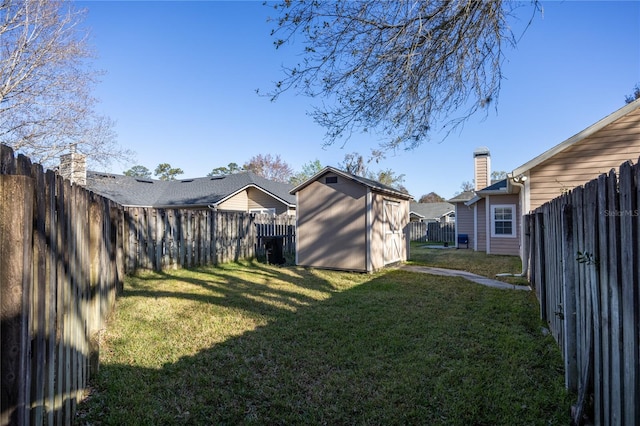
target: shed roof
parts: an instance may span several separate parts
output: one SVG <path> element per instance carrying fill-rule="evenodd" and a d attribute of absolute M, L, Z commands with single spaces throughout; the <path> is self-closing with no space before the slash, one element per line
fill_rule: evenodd
<path fill-rule="evenodd" d="M 289 207 L 295 207 L 295 198 L 289 192 L 291 185 L 272 181 L 261 177 L 252 172 L 244 172 L 221 176 L 165 181 L 88 171 L 86 188 L 126 206 L 134 206 L 164 208 L 181 207 L 203 207 L 219 204 L 246 188 L 253 187 L 270 195 Z"/>
<path fill-rule="evenodd" d="M 369 188 L 374 191 L 391 195 L 400 198 L 408 200 L 414 198 L 409 194 L 392 187 L 370 179 L 348 173 L 333 167 L 328 166 L 304 182 L 300 184 L 291 190 L 290 193 L 294 194 L 301 190 L 327 173 L 333 173 L 343 177 L 344 178 L 356 182 Z"/>

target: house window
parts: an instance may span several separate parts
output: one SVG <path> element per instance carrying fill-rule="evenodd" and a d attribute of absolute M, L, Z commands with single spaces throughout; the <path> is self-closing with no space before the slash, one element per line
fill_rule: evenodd
<path fill-rule="evenodd" d="M 328 184 L 337 184 L 338 180 L 337 176 L 329 176 L 325 178 L 325 183 Z"/>
<path fill-rule="evenodd" d="M 252 213 L 265 214 L 276 215 L 276 209 L 274 208 L 260 208 L 256 209 L 249 209 L 249 212 Z"/>
<path fill-rule="evenodd" d="M 516 210 L 515 205 L 493 205 L 491 208 L 491 237 L 516 237 Z"/>

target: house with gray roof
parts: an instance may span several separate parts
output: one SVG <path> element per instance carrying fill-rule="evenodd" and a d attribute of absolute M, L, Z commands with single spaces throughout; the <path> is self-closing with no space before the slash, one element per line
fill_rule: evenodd
<path fill-rule="evenodd" d="M 107 173 L 87 171 L 85 188 L 127 207 L 180 208 L 199 209 L 207 208 L 223 211 L 235 211 L 295 215 L 295 197 L 288 192 L 294 187 L 288 184 L 268 180 L 249 171 L 227 175 L 166 181 Z"/>
<path fill-rule="evenodd" d="M 423 222 L 427 223 L 432 222 L 437 222 L 446 223 L 455 221 L 455 206 L 448 202 L 421 203 L 415 202 L 410 202 L 410 222 Z"/>
<path fill-rule="evenodd" d="M 480 147 L 473 152 L 475 191 L 461 194 L 448 201 L 456 206 L 456 234 L 467 236 L 470 248 L 492 254 L 520 255 L 524 259 L 527 246 L 525 239 L 527 233 L 523 227 L 523 216 L 562 194 L 620 166 L 625 161 L 637 162 L 640 155 L 640 98 L 628 104 L 508 173 L 506 179 L 490 183 L 491 169 L 491 160 L 488 148 Z"/>

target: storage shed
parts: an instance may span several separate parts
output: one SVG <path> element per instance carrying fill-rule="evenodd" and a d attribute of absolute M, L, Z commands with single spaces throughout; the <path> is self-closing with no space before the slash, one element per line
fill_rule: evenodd
<path fill-rule="evenodd" d="M 409 204 L 412 197 L 408 194 L 378 182 L 350 174 L 332 167 L 326 167 L 310 179 L 291 190 L 291 194 L 296 194 L 297 221 L 296 263 L 302 266 L 364 272 L 372 272 L 391 264 L 406 261 L 408 257 L 408 238 L 406 234 L 409 221 Z"/>

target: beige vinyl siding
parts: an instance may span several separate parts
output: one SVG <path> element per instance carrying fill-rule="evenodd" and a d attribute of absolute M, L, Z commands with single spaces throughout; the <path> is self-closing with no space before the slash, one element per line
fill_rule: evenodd
<path fill-rule="evenodd" d="M 297 256 L 298 265 L 358 271 L 366 271 L 366 200 L 367 188 L 339 176 L 337 184 L 326 184 L 324 178 L 332 175 L 324 175 L 317 181 L 311 183 L 297 193 L 298 201 Z"/>
<path fill-rule="evenodd" d="M 236 194 L 232 197 L 217 206 L 219 210 L 232 211 L 238 211 L 247 212 L 249 203 L 248 195 L 246 189 Z"/>
<path fill-rule="evenodd" d="M 512 205 L 516 208 L 514 212 L 515 220 L 513 225 L 515 228 L 515 237 L 490 237 L 490 244 L 489 248 L 491 254 L 508 255 L 519 255 L 520 243 L 520 230 L 522 213 L 519 204 L 519 194 L 510 195 L 490 196 L 490 206 L 501 205 Z M 489 235 L 491 235 L 491 228 L 488 229 Z M 490 228 L 492 226 L 491 219 L 489 223 Z M 489 209 L 490 215 L 491 213 L 491 209 Z"/>
<path fill-rule="evenodd" d="M 617 169 L 621 163 L 631 159 L 635 164 L 640 156 L 640 110 L 636 110 L 614 122 L 588 137 L 534 167 L 529 171 L 530 187 L 530 209 L 533 210 L 548 201 L 577 186 L 582 185 L 603 173 L 607 173 L 612 169 Z"/>
<path fill-rule="evenodd" d="M 486 199 L 482 199 L 475 203 L 474 205 L 476 209 L 477 241 L 477 251 L 486 252 L 487 250 L 486 242 L 487 234 L 487 222 L 486 203 Z"/>
<path fill-rule="evenodd" d="M 474 238 L 474 220 L 473 209 L 467 206 L 462 203 L 456 203 L 456 213 L 457 231 L 458 235 L 461 234 L 467 234 L 469 239 L 469 248 L 473 248 Z M 463 246 L 466 248 L 466 245 Z"/>
<path fill-rule="evenodd" d="M 259 190 L 259 189 L 251 187 L 247 189 L 248 193 L 248 210 L 257 209 L 272 208 L 276 209 L 276 214 L 280 214 L 284 213 L 288 211 L 288 207 L 284 204 L 263 191 Z"/>

